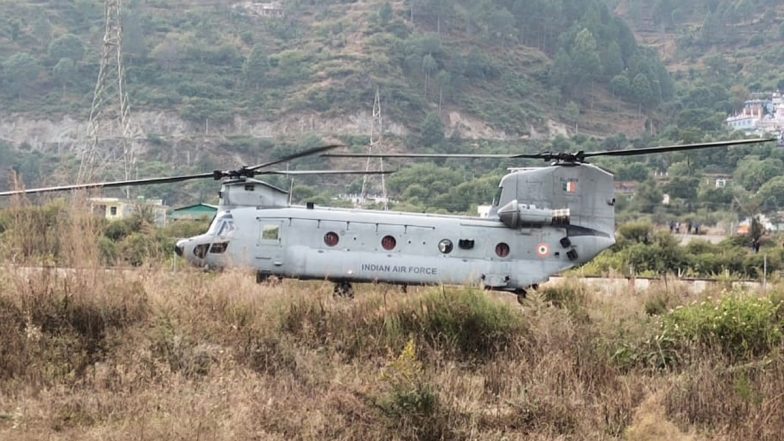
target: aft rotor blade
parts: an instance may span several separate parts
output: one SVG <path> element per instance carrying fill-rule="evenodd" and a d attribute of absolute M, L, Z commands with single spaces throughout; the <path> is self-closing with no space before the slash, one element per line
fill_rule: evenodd
<path fill-rule="evenodd" d="M 0 192 L 0 197 L 7 196 L 65 191 L 76 190 L 82 190 L 131 186 L 172 183 L 190 180 L 208 178 L 214 178 L 214 173 L 201 173 L 203 174 L 186 175 L 167 177 L 149 178 L 132 180 L 101 182 L 58 186 L 35 188 L 31 189 Z"/>
<path fill-rule="evenodd" d="M 752 144 L 768 142 L 777 140 L 777 138 L 754 138 L 752 139 L 747 139 L 724 141 L 677 145 L 663 146 L 637 149 L 606 151 L 587 152 L 580 155 L 584 158 L 600 156 L 628 156 L 690 150 L 723 147 L 744 144 Z"/>
<path fill-rule="evenodd" d="M 397 170 L 371 170 L 367 171 L 351 170 L 299 170 L 297 171 L 266 171 L 256 172 L 257 175 L 285 175 L 289 176 L 312 175 L 387 175 L 395 172 Z"/>
<path fill-rule="evenodd" d="M 255 171 L 263 168 L 287 162 L 296 159 L 317 154 L 329 150 L 345 146 L 340 144 L 332 144 L 313 148 L 289 155 L 279 159 L 255 165 L 247 168 L 247 170 Z"/>
<path fill-rule="evenodd" d="M 375 154 L 357 153 L 330 153 L 321 155 L 323 157 L 361 158 L 494 158 L 509 159 L 523 157 L 522 155 L 514 154 L 483 154 L 461 153 L 456 154 L 424 153 L 379 153 Z"/>

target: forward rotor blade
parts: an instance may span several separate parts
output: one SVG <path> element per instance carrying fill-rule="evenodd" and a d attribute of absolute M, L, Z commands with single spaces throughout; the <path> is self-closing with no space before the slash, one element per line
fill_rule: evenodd
<path fill-rule="evenodd" d="M 600 156 L 628 156 L 678 151 L 682 151 L 709 148 L 723 147 L 744 144 L 752 144 L 768 142 L 778 140 L 775 138 L 755 138 L 751 139 L 747 139 L 723 141 L 677 145 L 652 147 L 648 148 L 610 151 L 605 151 L 587 152 L 580 155 L 584 158 Z"/>
<path fill-rule="evenodd" d="M 257 175 L 285 175 L 289 176 L 312 175 L 387 175 L 395 172 L 397 170 L 371 170 L 367 171 L 351 170 L 299 170 L 297 171 L 266 171 L 256 172 Z"/>
<path fill-rule="evenodd" d="M 259 164 L 247 168 L 247 170 L 254 171 L 263 168 L 294 160 L 299 158 L 313 155 L 329 150 L 345 146 L 340 144 L 332 144 L 318 147 L 306 150 L 286 156 L 282 158 L 275 160 Z"/>
<path fill-rule="evenodd" d="M 63 191 L 108 188 L 169 183 L 180 182 L 190 180 L 208 178 L 214 178 L 214 173 L 201 173 L 203 174 L 186 175 L 167 177 L 149 178 L 132 180 L 103 182 L 69 185 L 46 187 L 12 191 L 0 192 L 0 197 L 27 194 L 33 194 Z"/>
<path fill-rule="evenodd" d="M 324 157 L 363 158 L 500 158 L 504 159 L 517 158 L 521 156 L 516 154 L 473 154 L 469 153 L 449 154 L 440 154 L 436 153 L 432 154 L 426 153 L 382 153 L 374 154 L 352 153 L 332 153 L 320 155 Z"/>

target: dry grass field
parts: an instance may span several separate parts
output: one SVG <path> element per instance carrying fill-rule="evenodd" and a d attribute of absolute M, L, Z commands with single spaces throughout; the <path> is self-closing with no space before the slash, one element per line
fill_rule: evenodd
<path fill-rule="evenodd" d="M 330 284 L 288 281 L 272 286 L 255 284 L 251 274 L 240 272 L 206 273 L 185 269 L 173 272 L 152 266 L 132 271 L 107 271 L 99 267 L 89 239 L 92 223 L 77 219 L 64 226 L 52 226 L 67 263 L 81 262 L 79 270 L 21 272 L 12 265 L 8 246 L 21 247 L 20 237 L 6 238 L 5 263 L 0 269 L 0 440 L 498 440 L 779 440 L 784 432 L 784 361 L 781 354 L 784 313 L 778 289 L 766 294 L 715 290 L 698 298 L 685 296 L 676 285 L 635 295 L 607 295 L 572 281 L 534 292 L 522 307 L 512 297 L 468 288 L 421 288 L 405 294 L 389 286 L 360 286 L 355 300 L 333 299 Z M 28 240 L 42 236 L 27 222 Z"/>

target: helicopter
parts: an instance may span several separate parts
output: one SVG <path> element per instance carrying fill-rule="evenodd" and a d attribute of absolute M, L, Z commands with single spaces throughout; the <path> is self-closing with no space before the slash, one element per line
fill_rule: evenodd
<path fill-rule="evenodd" d="M 762 143 L 773 139 L 747 139 L 620 150 L 512 154 L 326 153 L 341 146 L 336 144 L 313 148 L 261 164 L 198 174 L 82 184 L 0 192 L 0 196 L 170 183 L 210 178 L 221 182 L 218 210 L 206 233 L 177 241 L 175 253 L 195 266 L 209 269 L 242 268 L 253 270 L 259 283 L 274 277 L 332 281 L 337 296 L 353 297 L 353 283 L 386 283 L 400 285 L 476 284 L 486 289 L 510 292 L 523 299 L 529 289 L 545 281 L 551 276 L 587 262 L 615 243 L 614 187 L 612 174 L 587 162 L 591 158 L 606 156 L 619 157 Z M 308 203 L 304 206 L 289 204 L 289 192 L 256 178 L 263 175 L 360 174 L 387 174 L 393 171 L 316 170 L 290 171 L 268 170 L 273 166 L 311 155 L 320 155 L 325 158 L 454 158 L 539 159 L 550 163 L 544 167 L 511 169 L 501 180 L 488 217 L 482 217 L 323 207 Z"/>

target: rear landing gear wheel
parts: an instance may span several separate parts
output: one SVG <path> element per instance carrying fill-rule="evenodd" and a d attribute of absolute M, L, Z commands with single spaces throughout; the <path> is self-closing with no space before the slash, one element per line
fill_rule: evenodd
<path fill-rule="evenodd" d="M 257 284 L 261 284 L 265 282 L 269 279 L 269 274 L 264 273 L 260 271 L 257 271 L 255 275 L 255 279 Z"/>
<path fill-rule="evenodd" d="M 333 294 L 335 297 L 339 297 L 343 298 L 352 299 L 354 298 L 354 291 L 351 283 L 347 282 L 337 282 L 334 287 Z"/>
<path fill-rule="evenodd" d="M 519 288 L 514 290 L 514 294 L 516 295 L 518 303 L 522 305 L 525 302 L 527 294 L 526 290 L 522 289 L 523 288 Z"/>

